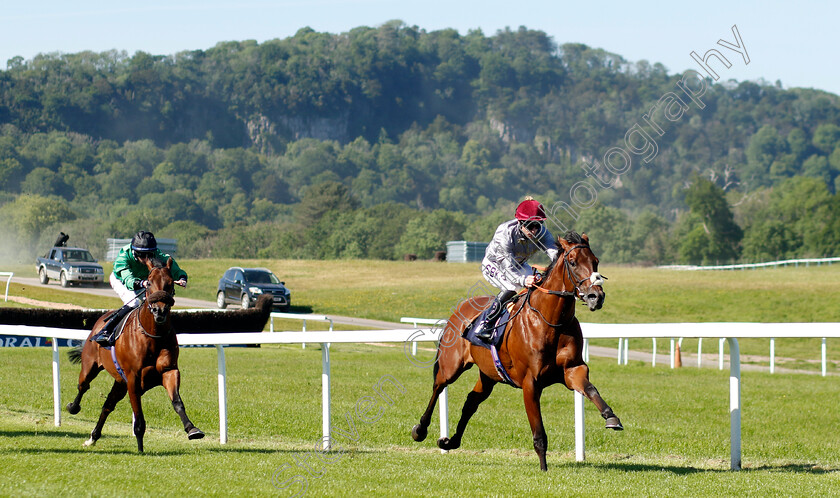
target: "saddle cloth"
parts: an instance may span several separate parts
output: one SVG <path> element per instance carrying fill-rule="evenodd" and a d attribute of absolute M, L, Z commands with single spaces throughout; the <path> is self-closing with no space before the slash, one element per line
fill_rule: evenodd
<path fill-rule="evenodd" d="M 509 307 L 506 307 L 497 321 L 490 341 L 486 342 L 476 337 L 476 323 L 482 323 L 486 318 L 489 308 L 485 310 L 474 320 L 470 324 L 465 330 L 462 336 L 470 342 L 471 344 L 489 349 L 491 345 L 498 348 L 502 341 L 507 323 L 510 317 Z"/>
<path fill-rule="evenodd" d="M 120 322 L 117 325 L 115 329 L 115 335 L 114 333 L 113 343 L 116 343 L 116 341 L 121 335 L 129 319 L 133 317 L 133 315 L 137 312 L 137 308 L 135 308 L 122 318 Z"/>

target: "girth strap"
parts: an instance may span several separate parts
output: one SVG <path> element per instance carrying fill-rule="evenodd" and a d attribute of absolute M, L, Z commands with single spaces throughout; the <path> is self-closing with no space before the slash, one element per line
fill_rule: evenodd
<path fill-rule="evenodd" d="M 115 350 L 115 345 L 109 348 L 111 353 L 111 357 L 117 371 L 125 382 L 127 383 L 127 379 L 125 374 L 116 357 Z"/>
<path fill-rule="evenodd" d="M 492 358 L 496 369 L 503 381 L 505 383 L 518 388 L 518 386 L 513 382 L 500 360 L 497 349 L 494 345 L 491 345 L 490 348 Z"/>

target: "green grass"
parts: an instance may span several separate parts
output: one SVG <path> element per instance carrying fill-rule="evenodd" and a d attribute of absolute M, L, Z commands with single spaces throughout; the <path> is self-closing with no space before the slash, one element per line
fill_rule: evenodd
<path fill-rule="evenodd" d="M 624 433 L 606 431 L 592 404 L 587 404 L 587 462 L 574 463 L 572 394 L 557 385 L 543 393 L 543 412 L 549 437 L 549 473 L 540 473 L 519 391 L 500 386 L 472 420 L 461 449 L 442 456 L 435 447 L 437 413 L 427 441 L 414 444 L 408 434 L 428 401 L 432 372 L 411 366 L 399 347 L 334 344 L 332 350 L 333 426 L 346 427 L 348 413 L 358 432 L 358 441 L 336 438 L 346 451 L 338 461 L 318 465 L 308 478 L 308 496 L 550 495 L 695 496 L 837 495 L 840 491 L 840 442 L 836 435 L 840 414 L 832 408 L 840 392 L 836 377 L 743 372 L 743 472 L 729 472 L 728 371 L 690 368 L 674 370 L 637 361 L 619 367 L 613 358 L 591 358 L 591 378 L 626 426 Z M 106 425 L 103 437 L 94 449 L 81 446 L 95 422 L 111 381 L 103 375 L 95 381 L 78 416 L 64 415 L 63 427 L 53 428 L 48 348 L 0 350 L 0 379 L 0 459 L 3 463 L 2 495 L 213 495 L 291 495 L 271 485 L 274 472 L 298 461 L 319 462 L 311 452 L 320 438 L 320 350 L 295 346 L 227 349 L 230 444 L 219 446 L 215 350 L 186 348 L 181 353 L 182 393 L 189 415 L 209 436 L 201 441 L 188 442 L 162 388 L 143 397 L 148 426 L 145 455 L 136 455 L 128 403 L 123 401 Z M 585 322 L 796 321 L 840 321 L 840 308 L 830 305 L 840 298 L 840 266 L 733 272 L 681 272 L 606 266 L 602 271 L 608 276 L 606 308 L 593 314 L 579 306 L 579 318 Z M 397 321 L 401 316 L 442 317 L 482 279 L 476 265 L 366 261 L 186 261 L 181 263 L 191 275 L 190 288 L 178 294 L 211 301 L 218 276 L 230 265 L 267 266 L 291 287 L 295 306 L 320 314 L 338 314 Z M 375 395 L 372 388 L 383 375 L 394 376 L 407 391 L 393 393 L 394 405 L 383 405 L 380 419 L 364 424 L 354 415 L 358 401 Z M 90 307 L 112 307 L 118 300 L 65 292 L 57 286 L 12 286 L 11 294 Z M 778 365 L 818 370 L 819 340 L 777 340 Z M 478 375 L 471 369 L 451 388 L 450 423 L 453 431 L 464 399 Z M 64 404 L 73 397 L 78 367 L 62 361 L 62 392 Z M 768 340 L 742 340 L 742 354 L 768 356 Z M 632 349 L 650 351 L 650 340 L 633 340 Z M 704 352 L 716 353 L 717 341 L 704 341 Z M 696 352 L 696 341 L 685 340 L 683 352 Z M 295 321 L 278 323 L 278 328 L 299 328 Z M 294 475 L 289 468 L 276 475 L 282 480 Z M 659 353 L 667 352 L 667 341 L 660 341 Z M 836 343 L 829 339 L 829 358 Z"/>
<path fill-rule="evenodd" d="M 162 388 L 148 392 L 143 401 L 148 425 L 145 456 L 136 454 L 128 403 L 123 401 L 107 423 L 102 438 L 94 449 L 81 447 L 94 424 L 111 381 L 103 375 L 95 381 L 77 416 L 64 415 L 63 427 L 53 428 L 48 349 L 0 349 L 0 364 L 16 366 L 0 371 L 0 460 L 3 466 L 2 495 L 125 495 L 127 490 L 140 495 L 291 495 L 272 486 L 272 475 L 289 480 L 295 461 L 309 461 L 318 477 L 308 476 L 308 496 L 387 496 L 538 495 L 703 496 L 832 495 L 840 492 L 840 443 L 835 434 L 840 416 L 832 407 L 840 392 L 836 379 L 794 374 L 745 373 L 743 381 L 743 472 L 729 472 L 728 373 L 710 369 L 673 370 L 640 365 L 616 366 L 612 360 L 593 358 L 591 378 L 625 424 L 625 432 L 607 431 L 592 404 L 586 403 L 587 462 L 574 462 L 573 395 L 561 386 L 550 387 L 543 395 L 543 414 L 549 437 L 548 473 L 539 472 L 520 392 L 500 385 L 471 421 L 462 448 L 441 456 L 436 448 L 437 414 L 426 441 L 414 444 L 408 433 L 427 403 L 432 372 L 411 366 L 400 349 L 360 345 L 334 345 L 332 352 L 333 427 L 347 429 L 347 416 L 354 421 L 358 441 L 349 441 L 334 430 L 333 435 L 344 451 L 338 461 L 320 464 L 312 451 L 320 436 L 320 351 L 293 346 L 227 349 L 230 443 L 219 446 L 215 352 L 211 349 L 183 349 L 181 359 L 182 393 L 190 418 L 208 434 L 204 440 L 188 442 Z M 381 418 L 364 424 L 355 411 L 359 401 L 374 395 L 373 387 L 383 375 L 392 375 L 406 391 L 390 390 L 393 406 L 381 401 Z M 471 369 L 450 390 L 450 425 L 454 428 L 462 403 L 478 374 Z M 62 393 L 65 404 L 72 396 L 78 367 L 62 362 Z"/>

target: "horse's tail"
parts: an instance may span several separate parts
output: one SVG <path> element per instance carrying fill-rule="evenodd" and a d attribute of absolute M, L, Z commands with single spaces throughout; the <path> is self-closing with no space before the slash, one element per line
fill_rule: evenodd
<path fill-rule="evenodd" d="M 69 361 L 72 363 L 77 364 L 81 363 L 82 353 L 84 344 L 80 344 L 71 348 L 67 353 Z"/>

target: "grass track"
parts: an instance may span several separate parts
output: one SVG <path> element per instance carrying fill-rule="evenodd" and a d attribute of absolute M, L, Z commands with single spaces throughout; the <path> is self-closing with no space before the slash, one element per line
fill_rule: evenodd
<path fill-rule="evenodd" d="M 435 449 L 436 424 L 425 443 L 413 443 L 408 433 L 428 400 L 431 372 L 411 366 L 399 349 L 360 345 L 335 345 L 332 351 L 333 426 L 350 433 L 347 416 L 355 423 L 357 442 L 333 434 L 346 453 L 335 463 L 323 464 L 311 452 L 320 437 L 320 351 L 292 346 L 228 350 L 230 444 L 219 446 L 215 381 L 215 352 L 210 349 L 185 349 L 182 354 L 183 396 L 190 417 L 209 435 L 204 440 L 188 442 L 163 390 L 157 387 L 143 398 L 148 426 L 145 455 L 136 455 L 128 403 L 122 402 L 105 427 L 104 435 L 95 448 L 83 448 L 111 381 L 103 376 L 95 381 L 77 416 L 65 414 L 62 428 L 52 427 L 52 401 L 49 386 L 48 349 L 0 349 L 0 363 L 17 367 L 0 371 L 0 459 L 4 467 L 0 495 L 123 495 L 127 489 L 139 495 L 291 495 L 295 485 L 279 492 L 270 482 L 277 469 L 307 460 L 321 477 L 308 476 L 309 496 L 431 496 L 553 494 L 682 495 L 790 495 L 799 490 L 828 495 L 840 493 L 840 441 L 835 432 L 840 416 L 833 407 L 840 392 L 836 379 L 745 372 L 743 383 L 743 453 L 745 472 L 729 473 L 728 377 L 726 371 L 685 369 L 679 371 L 638 365 L 619 367 L 607 359 L 592 359 L 592 379 L 622 419 L 625 432 L 606 431 L 594 407 L 587 404 L 587 463 L 574 463 L 572 394 L 560 386 L 552 386 L 543 395 L 543 411 L 549 438 L 549 473 L 539 473 L 519 390 L 499 386 L 470 423 L 462 448 L 443 456 Z M 380 418 L 364 424 L 355 410 L 359 401 L 374 395 L 373 387 L 383 375 L 392 375 L 406 391 L 390 390 L 394 404 L 381 403 Z M 450 423 L 454 428 L 461 404 L 478 374 L 470 370 L 451 389 Z M 64 402 L 73 394 L 77 367 L 62 363 Z M 294 477 L 288 468 L 277 474 L 281 481 Z"/>

